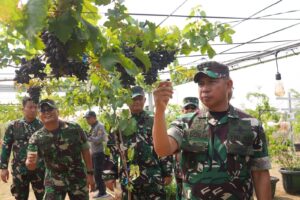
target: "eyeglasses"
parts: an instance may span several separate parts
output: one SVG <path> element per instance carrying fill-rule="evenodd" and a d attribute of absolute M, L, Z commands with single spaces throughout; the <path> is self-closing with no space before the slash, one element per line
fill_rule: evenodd
<path fill-rule="evenodd" d="M 196 106 L 194 105 L 188 105 L 183 108 L 186 110 L 195 110 L 196 108 Z"/>
<path fill-rule="evenodd" d="M 51 112 L 55 109 L 53 108 L 49 107 L 51 108 L 43 108 L 39 111 L 42 113 Z"/>

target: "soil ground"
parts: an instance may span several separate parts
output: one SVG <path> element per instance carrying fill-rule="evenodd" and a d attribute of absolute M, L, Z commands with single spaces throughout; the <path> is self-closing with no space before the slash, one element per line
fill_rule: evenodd
<path fill-rule="evenodd" d="M 276 190 L 274 200 L 300 200 L 300 195 L 290 195 L 285 192 L 283 187 L 281 173 L 280 175 L 279 168 L 279 167 L 274 164 L 273 163 L 273 167 L 270 171 L 271 176 L 275 176 L 275 177 L 279 178 L 279 182 L 277 182 L 276 186 Z M 11 182 L 4 184 L 1 180 L 0 185 L 0 200 L 14 200 L 14 199 L 11 195 L 10 190 L 10 186 Z M 34 196 L 32 191 L 31 190 L 29 200 L 35 200 Z M 91 198 L 93 196 L 92 192 L 91 194 Z M 110 199 L 112 198 L 106 198 L 106 200 Z M 10 181 L 11 181 L 11 177 L 10 176 Z"/>

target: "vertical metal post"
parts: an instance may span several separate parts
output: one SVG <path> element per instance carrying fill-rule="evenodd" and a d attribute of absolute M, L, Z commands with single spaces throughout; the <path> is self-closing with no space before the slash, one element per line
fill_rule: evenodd
<path fill-rule="evenodd" d="M 289 128 L 291 140 L 292 145 L 292 149 L 295 151 L 294 141 L 294 137 L 292 123 L 291 115 L 292 113 L 292 101 L 291 94 L 292 93 L 288 92 L 288 106 L 289 116 L 290 130 Z"/>
<path fill-rule="evenodd" d="M 152 92 L 149 92 L 148 95 L 148 101 L 149 107 L 149 111 L 154 112 L 153 100 L 153 96 Z"/>

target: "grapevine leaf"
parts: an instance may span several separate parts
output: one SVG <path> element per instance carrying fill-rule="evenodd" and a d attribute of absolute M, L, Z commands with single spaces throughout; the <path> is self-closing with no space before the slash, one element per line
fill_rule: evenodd
<path fill-rule="evenodd" d="M 88 35 L 89 39 L 94 50 L 94 52 L 96 52 L 100 49 L 101 45 L 106 45 L 106 41 L 104 37 L 102 35 L 99 29 L 98 28 L 87 21 L 83 19 L 82 18 L 81 22 L 84 27 L 85 27 L 85 31 Z"/>
<path fill-rule="evenodd" d="M 119 58 L 117 54 L 109 52 L 105 53 L 100 59 L 100 63 L 105 69 L 109 71 L 113 71 L 113 69 L 117 62 L 118 64 L 119 62 Z"/>
<path fill-rule="evenodd" d="M 32 41 L 36 34 L 38 32 L 45 26 L 48 8 L 47 0 L 30 0 L 27 5 L 26 13 L 27 15 L 26 25 L 27 23 L 26 29 L 26 33 L 29 39 Z"/>
<path fill-rule="evenodd" d="M 110 4 L 111 2 L 111 0 L 95 0 L 95 4 L 98 5 L 105 5 L 103 6 Z"/>
<path fill-rule="evenodd" d="M 19 8 L 18 10 L 17 7 L 19 0 L 1 0 L 0 3 L 0 22 L 3 23 L 7 23 L 11 21 L 19 19 L 21 17 L 21 13 Z"/>
<path fill-rule="evenodd" d="M 130 172 L 129 176 L 130 176 L 132 180 L 134 180 L 140 176 L 140 170 L 138 165 L 131 164 L 130 167 Z"/>
<path fill-rule="evenodd" d="M 210 46 L 212 45 L 207 45 L 207 53 L 209 57 L 209 58 L 213 58 L 216 54 L 215 50 Z"/>
<path fill-rule="evenodd" d="M 96 6 L 92 4 L 92 2 L 88 0 L 84 0 L 84 3 L 81 15 L 81 17 L 93 24 L 96 25 L 99 19 L 101 18 L 99 14 L 98 16 L 98 10 Z"/>
<path fill-rule="evenodd" d="M 192 50 L 189 45 L 185 42 L 184 42 L 181 47 L 181 54 L 188 55 L 190 54 Z"/>
<path fill-rule="evenodd" d="M 134 76 L 138 74 L 139 73 L 139 69 L 138 68 L 132 60 L 128 58 L 124 55 L 122 54 L 118 54 L 119 59 L 120 63 L 124 68 L 129 75 Z"/>
<path fill-rule="evenodd" d="M 68 11 L 68 12 L 63 13 L 62 15 L 56 18 L 49 21 L 49 28 L 50 32 L 53 32 L 58 37 L 61 42 L 65 43 L 71 37 L 73 30 L 77 23 L 76 19 L 72 16 L 71 12 Z"/>
<path fill-rule="evenodd" d="M 128 161 L 132 161 L 134 157 L 134 152 L 135 154 L 134 149 L 135 148 L 130 147 L 127 152 L 128 160 Z"/>
<path fill-rule="evenodd" d="M 144 52 L 141 48 L 137 47 L 135 47 L 135 51 L 134 51 L 133 55 L 141 61 L 144 65 L 146 69 L 147 72 L 149 70 L 151 66 L 151 62 L 149 58 Z"/>
<path fill-rule="evenodd" d="M 137 124 L 136 120 L 132 118 L 131 119 L 127 120 L 129 119 L 124 119 L 120 120 L 119 127 L 123 134 L 123 135 L 128 136 L 132 135 L 136 130 Z"/>

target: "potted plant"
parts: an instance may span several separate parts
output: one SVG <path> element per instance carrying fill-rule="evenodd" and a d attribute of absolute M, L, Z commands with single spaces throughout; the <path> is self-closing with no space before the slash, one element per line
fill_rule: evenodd
<path fill-rule="evenodd" d="M 276 140 L 277 146 L 275 160 L 280 166 L 281 167 L 279 171 L 282 175 L 283 186 L 285 191 L 287 193 L 295 195 L 296 194 L 300 194 L 300 159 L 299 155 L 296 154 L 292 145 L 291 141 L 285 138 L 277 138 Z"/>

